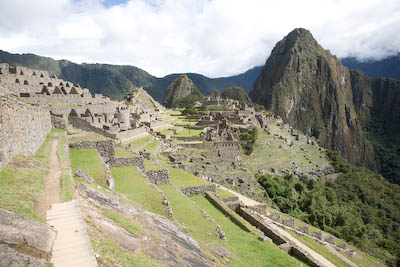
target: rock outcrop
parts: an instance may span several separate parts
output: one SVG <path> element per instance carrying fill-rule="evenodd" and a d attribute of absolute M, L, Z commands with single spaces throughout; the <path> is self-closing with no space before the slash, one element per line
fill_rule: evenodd
<path fill-rule="evenodd" d="M 44 260 L 48 259 L 50 255 L 55 237 L 55 233 L 48 225 L 24 218 L 24 217 L 13 212 L 5 210 L 0 208 L 0 266 L 42 266 Z"/>
<path fill-rule="evenodd" d="M 200 101 L 202 99 L 202 95 L 198 89 L 194 84 L 191 79 L 187 76 L 183 74 L 174 81 L 167 89 L 166 94 L 163 101 L 163 105 L 167 107 L 167 108 L 184 107 L 191 105 L 196 101 Z"/>
<path fill-rule="evenodd" d="M 374 151 L 371 141 L 367 139 L 363 129 L 370 123 L 372 114 L 379 109 L 393 109 L 384 113 L 398 116 L 399 112 L 394 113 L 400 92 L 400 82 L 386 79 L 372 79 L 361 73 L 348 70 L 337 58 L 321 47 L 313 37 L 310 32 L 304 29 L 295 29 L 275 46 L 249 96 L 257 103 L 262 104 L 279 116 L 287 123 L 307 133 L 316 136 L 322 146 L 339 151 L 352 163 L 363 164 L 375 168 Z M 388 91 L 397 96 L 396 100 L 387 98 Z M 388 101 L 390 102 L 390 106 L 378 108 L 382 104 Z M 382 84 L 392 84 L 390 91 Z M 382 97 L 386 100 L 378 100 Z"/>

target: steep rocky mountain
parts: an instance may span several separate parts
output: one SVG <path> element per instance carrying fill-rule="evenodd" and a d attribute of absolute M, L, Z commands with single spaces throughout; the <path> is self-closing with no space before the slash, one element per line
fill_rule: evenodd
<path fill-rule="evenodd" d="M 244 90 L 244 89 L 240 87 L 235 86 L 233 87 L 227 88 L 221 93 L 221 97 L 224 98 L 228 98 L 238 100 L 240 103 L 245 104 L 252 104 L 252 102 L 249 96 Z"/>
<path fill-rule="evenodd" d="M 167 87 L 181 74 L 174 74 L 168 75 L 162 78 L 158 78 L 137 67 L 131 66 L 126 66 L 102 64 L 78 64 L 65 60 L 55 60 L 51 58 L 39 56 L 31 54 L 12 54 L 0 50 L 0 62 L 7 63 L 14 66 L 17 65 L 31 68 L 47 70 L 63 79 L 78 83 L 82 86 L 90 89 L 91 93 L 100 93 L 115 99 L 119 99 L 134 86 L 138 87 L 142 87 L 156 100 L 161 102 L 165 95 Z M 229 77 L 215 78 L 209 78 L 199 74 L 193 73 L 185 74 L 190 78 L 203 94 L 208 94 L 215 90 L 222 90 L 225 88 L 233 86 L 239 86 L 243 88 L 248 92 L 251 88 L 259 73 L 262 67 L 255 67 L 242 74 Z"/>
<path fill-rule="evenodd" d="M 167 89 L 166 94 L 163 101 L 163 105 L 168 108 L 185 107 L 191 105 L 197 101 L 201 101 L 203 96 L 199 90 L 194 84 L 193 82 L 187 75 L 183 74 L 176 79 Z"/>
<path fill-rule="evenodd" d="M 392 56 L 379 60 L 360 61 L 353 57 L 342 58 L 341 60 L 342 64 L 351 69 L 361 70 L 371 77 L 383 77 L 392 78 L 400 80 L 400 54 Z"/>
<path fill-rule="evenodd" d="M 255 83 L 250 95 L 254 102 L 265 105 L 269 109 L 282 117 L 284 121 L 305 132 L 318 137 L 320 144 L 328 148 L 340 151 L 349 161 L 353 163 L 366 165 L 375 170 L 379 168 L 382 172 L 382 163 L 376 154 L 378 145 L 385 151 L 390 147 L 387 140 L 377 142 L 371 129 L 378 127 L 383 134 L 398 139 L 399 134 L 398 126 L 393 126 L 399 122 L 400 82 L 395 80 L 381 78 L 377 79 L 369 77 L 359 71 L 351 71 L 342 64 L 337 57 L 333 56 L 319 45 L 310 32 L 304 29 L 295 29 L 282 40 L 276 44 L 261 73 Z M 400 177 L 395 175 L 389 180 L 400 182 Z M 396 150 L 394 157 L 398 157 L 400 151 Z M 389 125 L 393 125 L 388 132 Z"/>

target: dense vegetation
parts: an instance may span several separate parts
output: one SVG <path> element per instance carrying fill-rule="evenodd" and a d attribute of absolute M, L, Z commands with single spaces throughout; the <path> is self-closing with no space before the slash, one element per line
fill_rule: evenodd
<path fill-rule="evenodd" d="M 221 97 L 224 98 L 228 98 L 232 99 L 237 100 L 242 104 L 252 105 L 252 102 L 249 96 L 244 90 L 244 89 L 240 87 L 235 86 L 233 87 L 227 88 L 221 93 Z"/>
<path fill-rule="evenodd" d="M 181 75 L 169 85 L 167 89 L 166 94 L 163 100 L 163 105 L 169 108 L 173 108 L 180 107 L 178 108 L 192 107 L 196 101 L 202 101 L 203 96 L 193 82 L 189 77 L 185 75 Z"/>
<path fill-rule="evenodd" d="M 342 173 L 337 179 L 328 181 L 324 183 L 303 177 L 298 179 L 292 176 L 288 176 L 284 178 L 265 175 L 258 175 L 258 181 L 266 190 L 273 201 L 282 211 L 329 232 L 354 244 L 367 252 L 384 260 L 390 265 L 400 264 L 400 246 L 400 212 L 399 208 L 400 202 L 400 187 L 389 183 L 381 176 L 365 168 L 356 167 L 349 164 L 336 152 L 328 152 L 333 165 L 337 171 Z"/>
<path fill-rule="evenodd" d="M 254 150 L 255 140 L 256 142 L 257 136 L 257 128 L 253 126 L 250 131 L 241 133 L 239 136 L 240 142 L 240 144 L 246 155 L 251 155 Z"/>
<path fill-rule="evenodd" d="M 55 74 L 60 78 L 79 84 L 90 89 L 91 93 L 100 93 L 115 99 L 119 99 L 134 86 L 141 86 L 156 100 L 161 102 L 166 92 L 167 87 L 181 74 L 174 74 L 168 75 L 162 78 L 158 78 L 137 67 L 131 66 L 126 66 L 102 64 L 76 64 L 66 60 L 56 60 L 31 54 L 11 54 L 0 50 L 0 63 L 8 63 L 13 66 L 18 65 L 37 69 L 48 70 L 51 74 Z M 261 70 L 261 67 L 255 67 L 244 73 L 230 77 L 216 78 L 209 78 L 199 74 L 193 73 L 187 73 L 187 75 L 204 95 L 210 94 L 213 90 L 222 90 L 225 88 L 233 86 L 239 86 L 249 91 Z"/>

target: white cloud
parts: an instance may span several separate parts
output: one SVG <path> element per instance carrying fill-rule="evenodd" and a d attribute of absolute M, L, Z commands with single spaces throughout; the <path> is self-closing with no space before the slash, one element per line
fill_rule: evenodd
<path fill-rule="evenodd" d="M 304 27 L 310 30 L 323 47 L 340 57 L 352 55 L 362 59 L 380 58 L 400 52 L 400 35 L 398 34 L 400 22 L 400 2 L 396 0 L 381 1 L 377 0 L 327 0 L 323 1 L 313 0 L 302 1 L 292 0 L 273 1 L 259 0 L 132 0 L 106 8 L 105 0 L 1 0 L 0 5 L 0 49 L 12 52 L 25 53 L 25 52 L 82 62 L 96 62 L 114 64 L 128 64 L 142 68 L 154 75 L 161 76 L 175 72 L 197 72 L 213 77 L 230 75 L 240 73 L 256 65 L 263 65 L 275 43 L 296 27 Z"/>

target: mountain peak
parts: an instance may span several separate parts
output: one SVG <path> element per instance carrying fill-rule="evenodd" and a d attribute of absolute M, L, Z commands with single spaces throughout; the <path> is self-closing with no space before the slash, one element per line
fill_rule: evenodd
<path fill-rule="evenodd" d="M 172 107 L 184 107 L 192 105 L 194 102 L 202 99 L 202 95 L 191 79 L 185 74 L 182 74 L 171 83 L 167 89 L 166 94 L 164 98 L 163 104 L 167 107 L 171 108 Z"/>

